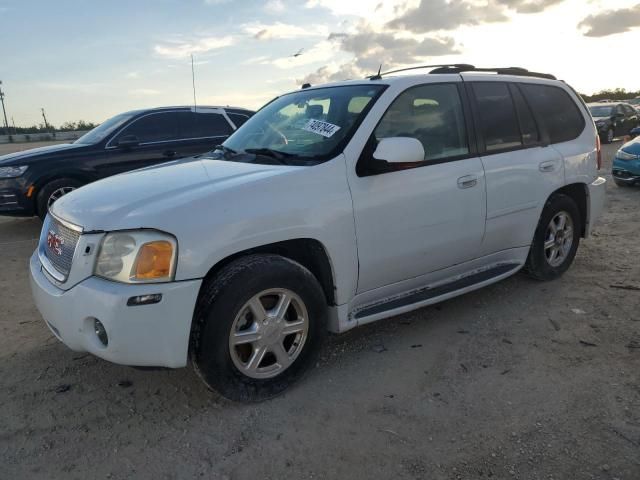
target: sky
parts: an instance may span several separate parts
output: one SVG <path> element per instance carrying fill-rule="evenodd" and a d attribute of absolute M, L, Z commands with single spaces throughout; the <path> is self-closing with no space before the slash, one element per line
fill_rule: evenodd
<path fill-rule="evenodd" d="M 350 78 L 361 78 L 378 70 L 423 64 L 468 63 L 480 66 L 516 66 L 554 74 L 587 95 L 608 87 L 640 90 L 640 70 L 633 58 L 640 42 L 640 0 L 204 0 L 0 0 L 0 75 L 9 120 L 22 127 L 42 122 L 40 107 L 45 109 L 48 121 L 54 125 L 80 120 L 100 122 L 118 113 L 139 108 L 193 103 L 190 54 L 194 55 L 197 104 L 229 105 L 256 109 L 275 96 L 300 87 L 303 82 L 319 83 Z M 302 49 L 302 55 L 291 56 Z"/>

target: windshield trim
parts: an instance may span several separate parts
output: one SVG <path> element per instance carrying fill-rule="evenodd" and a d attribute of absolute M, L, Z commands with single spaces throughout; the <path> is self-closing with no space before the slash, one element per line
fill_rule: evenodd
<path fill-rule="evenodd" d="M 350 130 L 340 142 L 330 151 L 325 154 L 310 156 L 301 156 L 293 154 L 291 158 L 293 165 L 297 164 L 293 162 L 313 162 L 310 166 L 321 164 L 334 158 L 344 151 L 347 146 L 372 108 L 389 86 L 388 84 L 376 84 L 375 87 L 379 90 L 373 95 L 352 126 Z M 363 82 L 359 83 L 326 86 L 292 91 L 276 97 L 257 110 L 255 116 L 263 109 L 278 99 L 301 92 L 339 88 L 362 86 L 373 86 L 369 83 Z M 231 136 L 221 144 L 228 148 L 232 148 L 225 144 L 231 137 Z M 225 161 L 234 161 L 232 156 L 231 158 L 224 158 Z M 244 125 L 243 124 L 236 132 L 242 129 Z"/>

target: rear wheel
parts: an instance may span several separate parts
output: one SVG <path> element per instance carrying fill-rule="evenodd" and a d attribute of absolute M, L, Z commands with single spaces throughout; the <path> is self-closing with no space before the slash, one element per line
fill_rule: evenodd
<path fill-rule="evenodd" d="M 84 183 L 72 178 L 61 178 L 49 182 L 43 186 L 37 196 L 37 214 L 43 221 L 54 202 L 61 198 L 61 197 L 82 186 Z"/>
<path fill-rule="evenodd" d="M 558 194 L 552 196 L 547 202 L 540 218 L 530 250 L 525 269 L 530 276 L 540 280 L 552 280 L 561 276 L 570 266 L 576 254 L 579 243 L 582 226 L 580 214 L 575 202 L 571 197 L 563 194 Z"/>
<path fill-rule="evenodd" d="M 296 381 L 314 364 L 327 331 L 326 318 L 326 303 L 322 289 L 316 278 L 302 265 L 277 255 L 251 255 L 232 262 L 203 286 L 194 319 L 194 328 L 192 336 L 192 359 L 196 371 L 208 386 L 231 400 L 242 401 L 261 401 L 279 394 Z"/>
<path fill-rule="evenodd" d="M 619 180 L 615 178 L 614 179 L 615 184 L 619 187 L 626 187 L 630 186 L 630 184 L 626 182 Z"/>

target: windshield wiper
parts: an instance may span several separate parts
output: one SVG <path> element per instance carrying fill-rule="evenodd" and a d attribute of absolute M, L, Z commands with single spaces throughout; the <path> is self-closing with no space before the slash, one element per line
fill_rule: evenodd
<path fill-rule="evenodd" d="M 238 153 L 234 150 L 221 144 L 220 145 L 216 145 L 214 148 L 214 152 L 216 150 L 221 150 L 224 152 L 223 153 L 227 154 L 228 153 L 234 155 Z"/>

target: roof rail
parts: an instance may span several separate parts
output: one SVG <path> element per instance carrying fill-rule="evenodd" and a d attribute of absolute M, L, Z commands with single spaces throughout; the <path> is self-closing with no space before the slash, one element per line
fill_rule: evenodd
<path fill-rule="evenodd" d="M 435 65 L 428 65 L 411 67 L 393 70 L 380 73 L 380 70 L 377 74 L 367 77 L 367 78 L 371 80 L 379 80 L 382 76 L 400 72 L 420 69 L 435 68 L 469 69 L 468 68 L 474 69 L 473 65 L 465 64 L 437 64 Z"/>
<path fill-rule="evenodd" d="M 468 68 L 456 68 L 455 66 L 449 67 L 442 67 L 435 69 L 430 72 L 432 74 L 455 73 L 470 72 L 488 72 L 505 75 L 510 75 L 532 77 L 554 80 L 558 79 L 555 76 L 550 74 L 530 71 L 524 68 L 518 67 L 506 67 L 488 68 L 476 67 L 469 64 Z"/>
<path fill-rule="evenodd" d="M 400 72 L 422 69 L 432 69 L 429 74 L 451 74 L 467 72 L 490 72 L 498 74 L 509 75 L 523 76 L 556 80 L 556 77 L 550 74 L 536 72 L 532 72 L 526 69 L 519 67 L 485 68 L 481 68 L 468 64 L 443 64 L 439 65 L 428 65 L 404 68 L 376 74 L 367 78 L 371 80 L 379 80 L 382 76 Z"/>

